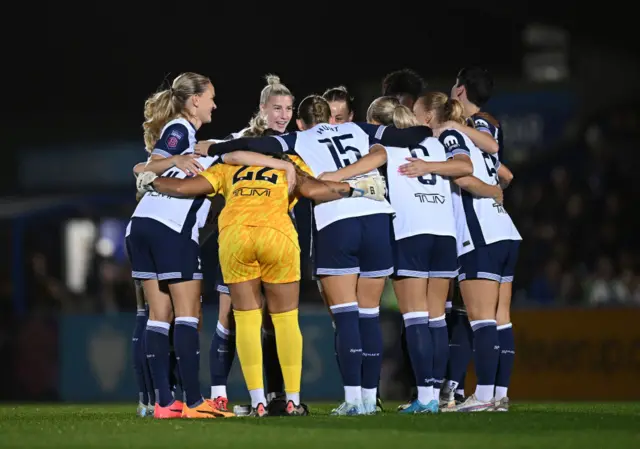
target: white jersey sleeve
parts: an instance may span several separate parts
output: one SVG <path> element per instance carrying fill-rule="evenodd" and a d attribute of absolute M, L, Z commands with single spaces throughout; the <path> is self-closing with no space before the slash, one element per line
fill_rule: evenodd
<path fill-rule="evenodd" d="M 399 167 L 407 163 L 406 158 L 411 157 L 417 158 L 427 162 L 444 162 L 448 158 L 444 147 L 437 138 L 426 138 L 421 144 L 408 148 L 386 147 L 387 157 L 387 177 L 391 204 L 396 213 L 393 222 L 395 238 L 397 240 L 420 234 L 427 234 L 456 237 L 456 231 L 450 182 L 448 178 L 433 174 L 412 178 L 402 175 L 398 171 Z"/>
<path fill-rule="evenodd" d="M 360 127 L 352 122 L 338 125 L 321 124 L 304 131 L 296 133 L 294 138 L 291 134 L 277 137 L 286 152 L 294 153 L 301 157 L 316 177 L 325 172 L 334 171 L 353 163 L 368 153 L 371 145 L 370 136 Z M 318 231 L 336 221 L 349 218 L 383 213 L 387 214 L 393 213 L 393 209 L 387 201 L 375 201 L 364 198 L 346 198 L 317 205 L 314 209 L 314 213 Z M 374 170 L 372 174 L 377 174 L 378 170 Z"/>
<path fill-rule="evenodd" d="M 210 207 L 210 203 L 205 197 L 191 198 L 177 198 L 154 192 L 148 192 L 142 197 L 131 217 L 150 218 L 160 222 L 179 233 L 187 233 L 194 241 L 199 242 L 199 228 L 204 226 Z M 188 135 L 183 137 L 188 139 L 189 145 L 181 152 L 176 154 L 187 154 L 192 153 L 196 142 L 195 129 L 184 119 L 180 118 L 170 122 L 164 127 L 163 136 L 175 128 L 176 122 L 184 126 L 188 126 Z M 172 167 L 164 172 L 161 176 L 183 179 L 187 176 L 182 170 Z M 206 169 L 215 164 L 219 157 L 198 157 L 198 162 Z"/>
<path fill-rule="evenodd" d="M 456 186 L 453 190 L 454 210 L 457 232 L 458 255 L 462 255 L 478 247 L 505 240 L 521 240 L 520 236 L 504 206 L 498 204 L 491 198 L 478 198 Z M 466 135 L 458 131 L 450 129 L 443 132 L 439 138 L 445 147 L 453 154 L 468 153 L 473 165 L 473 176 L 490 185 L 498 185 L 496 165 L 497 159 L 477 148 Z"/>

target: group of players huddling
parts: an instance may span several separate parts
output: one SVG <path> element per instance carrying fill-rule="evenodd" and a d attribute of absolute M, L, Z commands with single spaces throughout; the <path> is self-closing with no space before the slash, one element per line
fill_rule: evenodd
<path fill-rule="evenodd" d="M 210 121 L 216 92 L 209 78 L 189 72 L 175 78 L 170 88 L 152 95 L 145 104 L 145 145 L 151 157 L 133 168 L 140 200 L 126 232 L 126 244 L 138 293 L 138 316 L 134 333 L 134 365 L 140 393 L 138 415 L 160 418 L 208 418 L 236 416 L 301 416 L 310 413 L 300 398 L 303 341 L 298 322 L 300 247 L 292 209 L 301 196 L 312 200 L 314 225 L 312 247 L 315 279 L 334 323 L 336 356 L 344 388 L 344 402 L 331 412 L 335 415 L 365 415 L 380 412 L 379 384 L 383 343 L 379 317 L 380 300 L 387 277 L 391 277 L 403 320 L 402 348 L 414 385 L 412 398 L 397 411 L 408 414 L 448 411 L 508 411 L 507 390 L 513 365 L 514 342 L 509 313 L 512 282 L 521 238 L 502 204 L 503 191 L 514 177 L 501 160 L 502 138 L 499 122 L 479 109 L 488 101 L 494 84 L 489 74 L 479 67 L 460 70 L 450 95 L 425 90 L 423 79 L 409 69 L 393 72 L 383 80 L 383 96 L 373 101 L 367 111 L 367 123 L 355 123 L 351 97 L 343 86 L 304 98 L 297 107 L 297 132 L 285 133 L 293 114 L 294 96 L 275 76 L 269 76 L 260 97 L 259 110 L 245 129 L 222 140 L 196 142 L 196 130 Z M 220 293 L 219 318 L 210 349 L 211 396 L 205 400 L 199 386 L 199 328 L 201 317 L 201 284 L 200 247 L 217 220 L 220 276 L 215 289 Z M 252 403 L 229 411 L 226 389 L 227 379 L 236 351 Z M 464 397 L 464 377 L 473 354 L 478 383 L 474 394 Z M 452 308 L 453 291 L 463 299 Z M 176 399 L 177 384 L 184 393 Z"/>

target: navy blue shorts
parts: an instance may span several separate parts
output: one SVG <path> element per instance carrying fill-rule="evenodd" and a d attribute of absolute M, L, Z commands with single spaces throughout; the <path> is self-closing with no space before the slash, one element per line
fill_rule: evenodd
<path fill-rule="evenodd" d="M 391 245 L 391 214 L 375 214 L 359 217 L 355 217 L 339 220 L 318 231 L 314 240 L 315 272 L 317 276 L 334 276 L 350 274 L 359 274 L 363 277 L 383 277 L 393 274 L 393 257 Z"/>
<path fill-rule="evenodd" d="M 393 245 L 395 271 L 393 276 L 400 277 L 429 278 L 454 278 L 457 274 L 458 263 L 456 241 L 455 237 L 424 234 L 419 234 L 395 241 Z"/>
<path fill-rule="evenodd" d="M 187 280 L 202 279 L 199 244 L 191 239 L 191 233 L 185 234 L 178 233 L 155 219 L 135 217 L 131 221 L 130 232 L 126 239 L 126 246 L 132 269 L 132 278 L 141 280 L 156 279 L 161 281 L 179 279 Z"/>
<path fill-rule="evenodd" d="M 480 279 L 494 280 L 500 283 L 506 283 L 513 282 L 520 244 L 520 240 L 505 240 L 478 247 L 472 251 L 459 257 L 459 262 L 460 266 L 459 270 L 458 281 Z"/>

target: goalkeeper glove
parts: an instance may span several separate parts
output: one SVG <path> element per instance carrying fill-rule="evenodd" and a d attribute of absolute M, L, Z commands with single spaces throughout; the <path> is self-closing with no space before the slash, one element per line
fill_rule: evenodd
<path fill-rule="evenodd" d="M 385 200 L 386 190 L 386 184 L 383 176 L 379 175 L 374 175 L 370 176 L 366 176 L 354 179 L 346 180 L 352 189 L 350 197 L 363 197 L 379 201 Z"/>
<path fill-rule="evenodd" d="M 158 177 L 155 173 L 146 171 L 138 175 L 136 181 L 136 185 L 138 192 L 142 194 L 155 191 L 152 184 L 154 180 Z"/>

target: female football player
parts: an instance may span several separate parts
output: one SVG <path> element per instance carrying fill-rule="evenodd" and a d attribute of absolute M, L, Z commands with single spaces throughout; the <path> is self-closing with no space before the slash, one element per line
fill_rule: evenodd
<path fill-rule="evenodd" d="M 215 288 L 219 294 L 219 310 L 217 327 L 210 348 L 211 398 L 219 410 L 228 410 L 228 398 L 226 388 L 228 378 L 235 355 L 235 334 L 229 289 L 222 279 L 222 274 L 219 269 Z M 230 138 L 262 136 L 269 129 L 281 133 L 285 131 L 292 117 L 294 96 L 277 75 L 266 75 L 267 84 L 261 91 L 258 111 L 250 121 L 248 127 L 227 137 Z M 284 414 L 286 405 L 283 388 L 283 379 L 278 358 L 273 325 L 268 311 L 263 318 L 263 341 L 265 372 L 267 387 L 267 407 L 270 415 Z M 246 407 L 246 412 L 250 413 L 250 407 Z"/>
<path fill-rule="evenodd" d="M 459 187 L 453 191 L 453 195 L 457 226 L 457 241 L 460 269 L 458 280 L 473 332 L 474 344 L 474 354 L 478 383 L 474 394 L 452 409 L 456 411 L 482 411 L 495 409 L 494 393 L 500 353 L 496 318 L 501 285 L 512 281 L 519 245 L 521 238 L 511 219 L 501 203 L 500 170 L 506 179 L 509 175 L 496 158 L 482 151 L 461 133 L 454 134 L 445 129 L 438 137 L 445 147 L 452 151 L 468 154 L 473 164 L 473 175 L 458 178 L 453 181 Z M 445 94 L 422 97 L 416 105 L 416 115 L 423 115 L 423 120 L 429 120 L 429 105 L 448 101 Z M 422 176 L 429 172 L 424 163 L 413 161 L 400 169 L 403 173 L 413 176 Z"/>
<path fill-rule="evenodd" d="M 323 175 L 323 179 L 338 180 L 362 174 L 386 164 L 390 199 L 396 213 L 394 220 L 394 275 L 393 284 L 406 329 L 408 349 L 417 386 L 417 397 L 408 407 L 401 409 L 401 413 L 436 413 L 439 409 L 439 391 L 446 366 L 448 341 L 444 318 L 444 308 L 450 280 L 455 277 L 457 270 L 457 259 L 455 239 L 455 224 L 448 177 L 466 176 L 472 172 L 472 165 L 466 156 L 448 153 L 438 139 L 430 137 L 412 148 L 398 148 L 388 147 L 384 150 L 373 151 L 355 163 L 333 173 Z M 367 122 L 402 128 L 418 124 L 417 117 L 395 97 L 381 97 L 373 102 L 367 112 Z M 445 120 L 462 120 L 462 105 L 445 103 L 435 110 L 434 119 L 423 123 L 436 128 Z M 415 178 L 401 175 L 400 168 L 407 160 L 425 161 L 432 168 L 428 175 Z"/>
<path fill-rule="evenodd" d="M 152 173 L 144 173 L 139 180 L 139 188 L 177 197 L 223 194 L 227 203 L 220 216 L 219 223 L 220 260 L 225 282 L 229 284 L 236 327 L 236 340 L 238 354 L 251 397 L 253 416 L 264 416 L 268 414 L 262 379 L 262 348 L 260 337 L 262 318 L 262 305 L 260 286 L 264 286 L 269 310 L 274 324 L 279 357 L 284 379 L 287 398 L 286 413 L 290 415 L 304 415 L 309 412 L 300 404 L 300 383 L 302 364 L 302 338 L 298 324 L 298 311 L 300 269 L 297 233 L 288 213 L 296 200 L 287 189 L 294 184 L 286 180 L 279 171 L 268 170 L 267 166 L 280 170 L 289 170 L 290 163 L 260 155 L 253 155 L 263 157 L 262 166 L 235 166 L 219 163 L 195 178 L 183 179 L 158 178 Z M 364 196 L 384 201 L 384 185 L 380 177 L 372 185 L 373 178 L 354 181 L 355 189 L 346 183 L 333 183 L 317 181 L 311 177 L 300 175 L 297 179 L 297 193 L 321 202 L 356 196 Z M 300 159 L 292 156 L 294 163 L 306 173 L 311 172 Z M 225 156 L 225 163 L 234 164 L 239 162 L 233 153 Z"/>
<path fill-rule="evenodd" d="M 198 381 L 199 349 L 198 325 L 200 313 L 201 279 L 198 239 L 198 231 L 207 215 L 210 204 L 202 199 L 179 199 L 158 195 L 145 195 L 138 204 L 127 229 L 127 245 L 134 278 L 142 281 L 145 297 L 149 305 L 149 319 L 146 326 L 146 347 L 154 386 L 157 393 L 154 414 L 155 418 L 193 417 L 191 418 L 214 417 L 214 410 L 202 398 Z M 159 171 L 164 167 L 166 175 L 181 178 L 191 175 L 212 163 L 214 158 L 182 158 L 187 166 L 185 171 L 177 168 L 171 158 L 192 152 L 196 132 L 203 124 L 211 122 L 211 114 L 215 106 L 215 90 L 209 78 L 195 73 L 185 73 L 175 78 L 170 87 L 151 96 L 145 103 L 144 139 L 146 148 L 151 154 L 147 169 Z M 186 403 L 181 409 L 175 405 L 169 382 L 169 328 L 175 312 L 174 345 L 181 375 Z"/>
<path fill-rule="evenodd" d="M 338 352 L 345 391 L 345 402 L 333 412 L 338 415 L 370 414 L 376 412 L 376 395 L 381 363 L 382 340 L 379 322 L 379 304 L 385 278 L 393 271 L 390 241 L 390 214 L 394 211 L 387 202 L 375 203 L 354 199 L 345 199 L 317 205 L 313 210 L 318 230 L 315 241 L 316 274 L 320 276 L 323 288 L 333 316 L 338 336 Z M 431 129 L 422 126 L 402 129 L 366 124 L 349 123 L 330 125 L 331 110 L 327 101 L 318 96 L 309 96 L 302 101 L 299 107 L 297 124 L 301 131 L 280 136 L 255 139 L 243 138 L 212 145 L 206 142 L 197 143 L 197 153 L 214 155 L 242 149 L 265 153 L 289 153 L 299 155 L 315 174 L 332 171 L 354 162 L 369 151 L 371 145 L 377 143 L 407 146 L 419 143 L 431 134 Z M 363 365 L 363 354 L 367 359 Z"/>
<path fill-rule="evenodd" d="M 324 92 L 323 97 L 329 104 L 331 111 L 331 115 L 330 124 L 339 124 L 353 121 L 354 114 L 353 105 L 353 99 L 350 95 L 346 87 L 342 86 L 332 88 L 328 89 Z"/>

